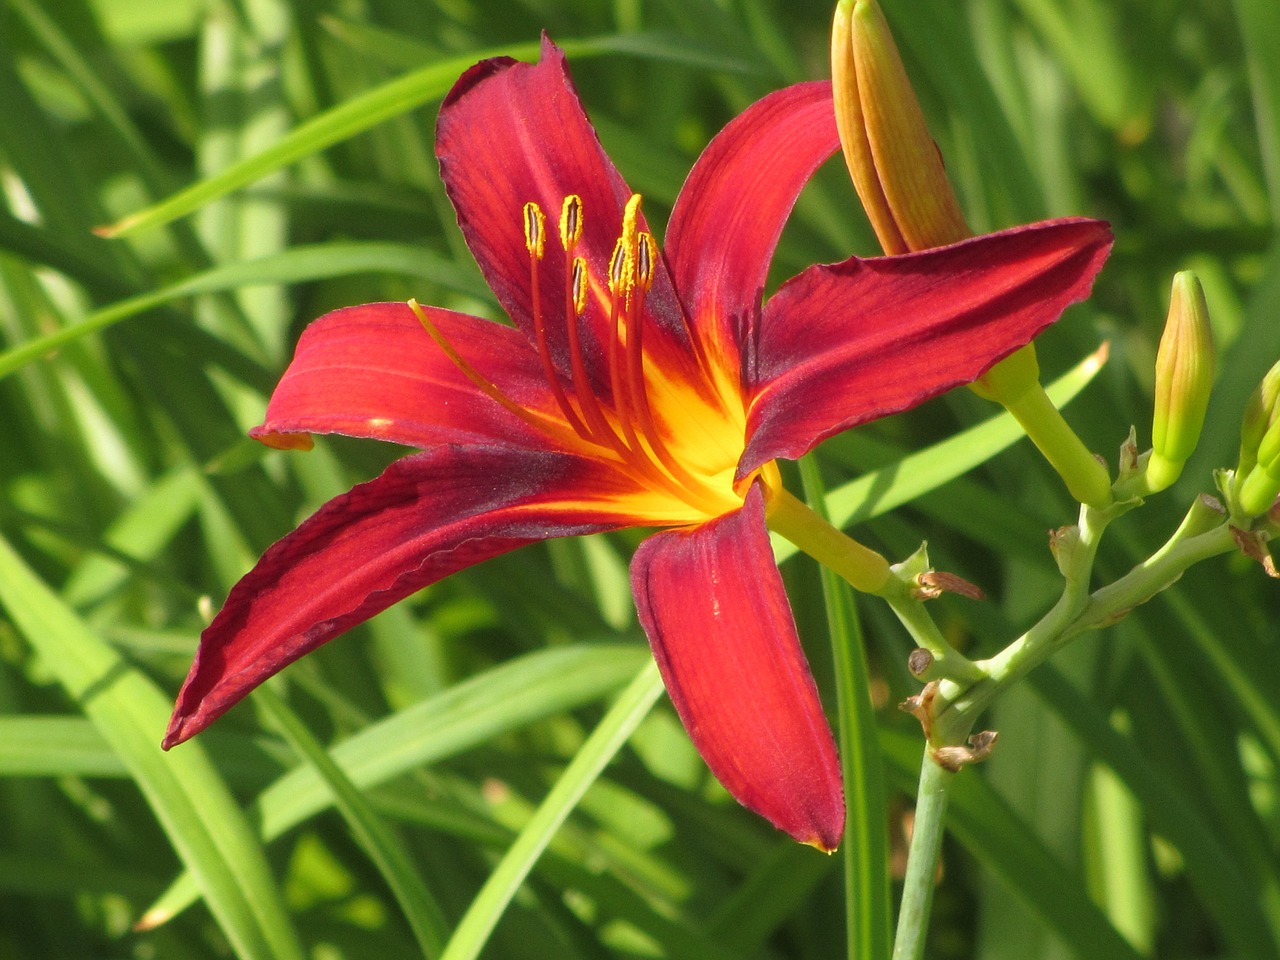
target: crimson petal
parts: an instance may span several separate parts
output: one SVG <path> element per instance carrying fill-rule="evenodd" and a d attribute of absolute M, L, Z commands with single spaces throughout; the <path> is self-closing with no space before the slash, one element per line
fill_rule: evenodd
<path fill-rule="evenodd" d="M 752 488 L 742 509 L 692 529 L 658 533 L 641 544 L 631 566 L 632 585 L 641 620 L 674 705 L 692 739 L 715 776 L 742 803 L 800 841 L 831 851 L 839 844 L 845 821 L 839 761 L 810 670 L 797 637 L 793 617 L 770 547 L 759 486 Z"/>
<path fill-rule="evenodd" d="M 785 221 L 801 189 L 815 171 L 839 146 L 829 81 L 798 84 L 770 94 L 746 109 L 713 139 L 694 166 L 673 208 L 665 243 L 669 266 L 687 312 L 702 335 L 739 345 L 752 326 L 761 301 L 768 268 Z"/>
<path fill-rule="evenodd" d="M 263 424 L 250 434 L 272 445 L 289 445 L 293 434 L 332 433 L 385 440 L 422 449 L 436 444 L 508 441 L 534 447 L 544 444 L 541 434 L 478 389 L 435 343 L 405 303 L 375 303 L 336 310 L 315 321 L 303 331 L 293 359 L 271 397 Z M 525 338 L 516 330 L 462 314 L 429 307 L 422 309 L 471 364 L 500 386 L 509 398 L 526 408 L 554 411 L 541 364 Z"/>
<path fill-rule="evenodd" d="M 467 243 L 505 312 L 532 338 L 534 301 L 522 210 L 528 201 L 537 202 L 546 215 L 548 236 L 541 263 L 538 304 L 556 365 L 566 375 L 569 369 L 566 325 L 573 313 L 566 305 L 566 256 L 558 241 L 558 220 L 564 198 L 575 194 L 583 200 L 583 231 L 576 253 L 586 258 L 596 297 L 583 317 L 586 358 L 599 387 L 609 382 L 600 372 L 600 344 L 607 342 L 608 319 L 606 278 L 630 190 L 603 149 L 585 113 L 569 75 L 563 51 L 544 37 L 540 62 L 532 65 L 503 58 L 482 62 L 463 75 L 442 104 L 436 128 L 436 151 L 445 185 Z M 646 305 L 665 328 L 677 334 L 684 327 L 664 263 L 658 262 Z M 640 230 L 648 229 L 641 217 Z"/>
<path fill-rule="evenodd" d="M 1112 245 L 1108 224 L 1094 220 L 1071 218 L 1016 228 L 924 252 L 810 268 L 783 286 L 765 307 L 754 366 L 747 371 L 753 393 L 748 425 L 750 439 L 738 470 L 740 477 L 775 457 L 798 458 L 826 437 L 855 425 L 910 408 L 957 385 L 973 381 L 996 362 L 1032 340 L 1071 304 L 1085 298 Z"/>
<path fill-rule="evenodd" d="M 295 530 L 267 550 L 254 569 L 236 584 L 221 611 L 203 633 L 197 656 L 180 694 L 164 743 L 167 748 L 198 733 L 265 679 L 323 643 L 423 587 L 464 568 L 533 541 L 618 528 L 636 522 L 609 499 L 627 494 L 622 477 L 595 462 L 558 454 L 497 447 L 442 447 L 396 461 L 379 477 L 331 501 Z"/>

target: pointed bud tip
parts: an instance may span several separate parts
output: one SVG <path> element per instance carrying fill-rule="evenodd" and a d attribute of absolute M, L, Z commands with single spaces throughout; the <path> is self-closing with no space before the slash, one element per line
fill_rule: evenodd
<path fill-rule="evenodd" d="M 1213 382 L 1215 362 L 1214 347 L 1207 303 L 1199 279 L 1190 271 L 1182 271 L 1173 278 L 1168 315 L 1157 353 L 1155 395 L 1152 434 L 1153 454 L 1147 470 L 1148 485 L 1152 492 L 1165 488 L 1178 478 L 1182 465 L 1193 453 L 1201 432 Z"/>

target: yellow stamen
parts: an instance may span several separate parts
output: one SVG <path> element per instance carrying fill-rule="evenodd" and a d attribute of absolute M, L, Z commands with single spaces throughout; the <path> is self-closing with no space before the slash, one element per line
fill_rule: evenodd
<path fill-rule="evenodd" d="M 545 240 L 545 216 L 536 202 L 530 201 L 524 205 L 523 212 L 524 229 L 526 248 L 535 260 L 541 260 L 544 254 Z"/>
<path fill-rule="evenodd" d="M 636 270 L 638 283 L 644 291 L 648 291 L 652 286 L 654 275 L 654 268 L 658 255 L 657 243 L 650 233 L 640 233 L 638 237 Z"/>
<path fill-rule="evenodd" d="M 574 250 L 583 233 L 583 205 L 580 195 L 570 195 L 564 199 L 559 223 L 560 241 L 564 250 L 570 253 Z"/>
<path fill-rule="evenodd" d="M 625 293 L 629 284 L 627 268 L 627 257 L 628 251 L 622 238 L 618 239 L 610 259 L 608 281 L 609 291 L 617 297 Z"/>
<path fill-rule="evenodd" d="M 585 259 L 581 257 L 574 257 L 572 272 L 572 299 L 573 309 L 576 316 L 581 316 L 585 310 L 589 288 L 587 277 L 587 264 Z"/>

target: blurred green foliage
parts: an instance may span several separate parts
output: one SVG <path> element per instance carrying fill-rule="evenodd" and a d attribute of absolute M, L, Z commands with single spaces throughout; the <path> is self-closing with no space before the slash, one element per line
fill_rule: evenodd
<path fill-rule="evenodd" d="M 290 669 L 265 703 L 242 705 L 198 741 L 164 756 L 157 745 L 205 615 L 264 548 L 327 498 L 376 473 L 396 452 L 332 439 L 307 454 L 270 452 L 244 439 L 304 324 L 340 304 L 406 298 L 497 316 L 443 196 L 431 151 L 433 110 L 461 68 L 498 51 L 529 57 L 542 29 L 569 48 L 582 97 L 615 161 L 660 224 L 697 152 L 723 123 L 758 96 L 789 82 L 826 76 L 828 3 L 805 0 L 0 0 L 0 771 L 0 958 L 413 957 L 448 935 L 558 779 L 587 789 L 512 902 L 491 906 L 488 958 L 827 958 L 846 955 L 841 861 L 798 847 L 734 805 L 708 776 L 665 702 L 649 713 L 597 782 L 580 770 L 609 759 L 592 729 L 624 731 L 646 705 L 636 688 L 609 710 L 648 661 L 627 592 L 627 536 L 548 544 L 496 560 L 433 587 Z M 1193 267 L 1204 280 L 1223 361 L 1201 448 L 1178 485 L 1117 526 L 1100 566 L 1113 577 L 1150 552 L 1234 454 L 1243 399 L 1280 352 L 1280 4 L 1258 0 L 882 0 L 968 215 L 981 231 L 1068 213 L 1111 219 L 1119 241 L 1093 297 L 1040 340 L 1041 363 L 1052 378 L 1109 339 L 1110 364 L 1067 410 L 1085 440 L 1112 463 L 1131 423 L 1147 441 L 1154 352 L 1173 272 Z M 1001 747 L 957 787 L 932 939 L 934 957 L 1280 957 L 1279 591 L 1240 556 L 1209 565 L 1105 633 L 1081 641 L 993 711 Z M 1074 521 L 1057 481 L 1022 442 L 957 480 L 940 476 L 890 515 L 853 509 L 859 537 L 900 559 L 927 538 L 934 564 L 984 586 L 988 602 L 939 600 L 938 617 L 958 646 L 990 654 L 1040 614 L 1058 590 L 1044 531 Z M 889 804 L 875 814 L 901 847 L 920 735 L 892 705 L 913 692 L 904 633 L 881 606 L 861 602 Z M 829 442 L 815 458 L 830 490 L 993 415 L 963 391 Z M 775 276 L 876 249 L 843 170 L 831 164 L 802 198 L 779 251 Z M 783 567 L 820 686 L 835 705 L 831 644 L 816 568 L 799 558 Z M 92 232 L 199 183 L 186 215 L 111 241 Z"/>

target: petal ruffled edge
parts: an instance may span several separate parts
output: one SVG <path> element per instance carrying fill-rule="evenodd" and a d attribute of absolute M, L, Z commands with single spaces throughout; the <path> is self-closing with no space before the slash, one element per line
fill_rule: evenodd
<path fill-rule="evenodd" d="M 1015 228 L 923 252 L 810 268 L 783 286 L 765 307 L 755 365 L 748 373 L 752 398 L 748 424 L 749 441 L 738 471 L 740 477 L 775 457 L 798 458 L 827 437 L 852 426 L 913 407 L 953 387 L 975 380 L 995 363 L 1032 340 L 1070 305 L 1087 297 L 1113 243 L 1108 223 L 1081 218 L 1068 218 Z"/>
<path fill-rule="evenodd" d="M 254 568 L 235 585 L 220 612 L 202 634 L 195 661 L 180 693 L 164 742 L 166 749 L 198 733 L 257 686 L 295 660 L 410 594 L 459 570 L 534 541 L 615 529 L 634 524 L 637 518 L 625 507 L 630 490 L 623 477 L 597 462 L 559 454 L 510 448 L 444 446 L 394 462 L 382 475 L 333 500 L 267 551 Z"/>
<path fill-rule="evenodd" d="M 759 485 L 749 492 L 742 509 L 691 529 L 662 532 L 647 539 L 636 552 L 631 569 L 632 586 L 640 617 L 673 703 L 693 741 L 715 776 L 739 802 L 798 840 L 830 852 L 841 840 L 845 820 L 842 780 L 837 751 L 797 634 L 790 606 L 769 543 Z"/>

